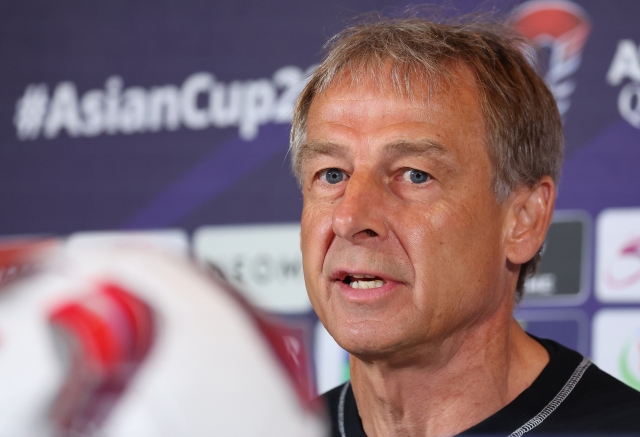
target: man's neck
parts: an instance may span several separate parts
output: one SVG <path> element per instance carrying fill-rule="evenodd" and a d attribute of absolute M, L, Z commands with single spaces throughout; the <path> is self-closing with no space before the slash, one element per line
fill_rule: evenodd
<path fill-rule="evenodd" d="M 369 437 L 395 436 L 451 436 L 463 431 L 495 413 L 514 399 L 532 383 L 549 361 L 548 353 L 540 344 L 526 334 L 512 318 L 505 319 L 502 323 L 489 321 L 481 326 L 455 336 L 429 351 L 433 360 L 425 359 L 422 364 L 404 367 L 390 366 L 384 361 L 362 361 L 355 357 L 351 357 L 351 379 L 360 415 L 365 431 Z"/>

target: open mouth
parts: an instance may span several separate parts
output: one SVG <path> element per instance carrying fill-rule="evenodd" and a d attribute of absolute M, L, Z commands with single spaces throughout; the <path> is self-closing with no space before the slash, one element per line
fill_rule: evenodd
<path fill-rule="evenodd" d="M 348 284 L 351 288 L 360 289 L 370 289 L 382 287 L 386 284 L 386 281 L 378 277 L 369 275 L 358 275 L 355 274 L 351 275 L 347 275 L 343 281 L 343 283 Z"/>

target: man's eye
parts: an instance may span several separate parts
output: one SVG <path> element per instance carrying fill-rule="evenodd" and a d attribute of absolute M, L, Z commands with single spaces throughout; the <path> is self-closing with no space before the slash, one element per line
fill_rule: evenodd
<path fill-rule="evenodd" d="M 427 173 L 423 171 L 414 169 L 409 169 L 404 172 L 403 177 L 404 180 L 410 182 L 417 184 L 423 183 L 430 179 L 431 176 Z"/>
<path fill-rule="evenodd" d="M 331 168 L 326 170 L 321 174 L 321 178 L 325 179 L 329 184 L 336 184 L 340 182 L 344 179 L 344 173 L 342 170 L 335 168 Z"/>

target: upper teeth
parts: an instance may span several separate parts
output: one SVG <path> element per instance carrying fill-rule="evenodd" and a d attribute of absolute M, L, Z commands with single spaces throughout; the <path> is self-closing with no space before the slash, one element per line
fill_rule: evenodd
<path fill-rule="evenodd" d="M 349 275 L 353 278 L 365 278 L 374 279 L 375 277 L 376 276 L 364 275 L 351 274 L 353 275 Z"/>
<path fill-rule="evenodd" d="M 363 289 L 378 288 L 384 286 L 384 281 L 380 280 L 352 280 L 349 285 L 353 288 L 359 289 Z M 353 278 L 358 278 L 359 276 L 352 275 Z M 366 278 L 375 278 L 373 277 L 367 276 Z"/>

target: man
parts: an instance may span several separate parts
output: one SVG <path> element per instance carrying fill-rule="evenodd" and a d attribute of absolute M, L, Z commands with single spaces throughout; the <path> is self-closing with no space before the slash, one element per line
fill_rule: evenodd
<path fill-rule="evenodd" d="M 339 344 L 350 353 L 351 381 L 325 394 L 336 437 L 415 436 L 559 434 L 584 435 L 640 434 L 640 394 L 597 369 L 588 359 L 556 343 L 528 336 L 511 316 L 527 275 L 534 271 L 553 212 L 563 148 L 561 121 L 552 95 L 521 53 L 526 43 L 503 26 L 472 23 L 448 25 L 410 18 L 377 21 L 351 26 L 332 39 L 326 59 L 312 75 L 297 104 L 292 132 L 292 160 L 304 197 L 301 239 L 305 279 L 310 299 L 322 323 Z"/>

